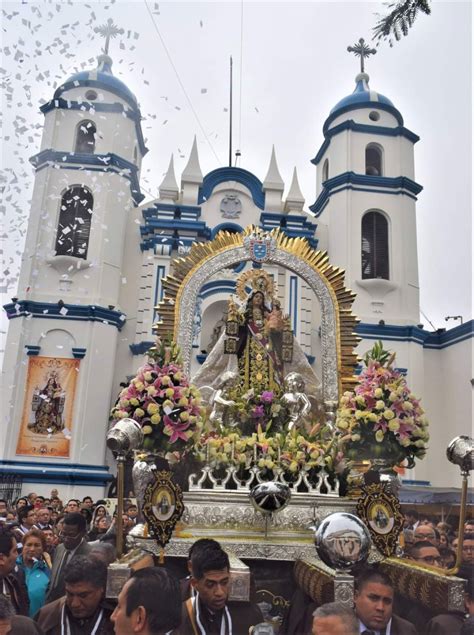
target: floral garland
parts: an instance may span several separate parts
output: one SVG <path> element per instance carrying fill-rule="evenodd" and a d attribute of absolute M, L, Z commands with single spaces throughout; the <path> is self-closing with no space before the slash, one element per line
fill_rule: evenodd
<path fill-rule="evenodd" d="M 203 425 L 200 393 L 188 380 L 182 369 L 181 357 L 177 345 L 173 342 L 162 342 L 158 339 L 156 345 L 148 352 L 149 360 L 138 371 L 127 387 L 122 390 L 117 401 L 111 412 L 111 417 L 114 421 L 125 418 L 132 418 L 141 425 L 144 435 L 143 448 L 148 451 L 164 455 L 172 462 L 178 461 L 186 453 L 190 452 L 200 436 Z"/>
<path fill-rule="evenodd" d="M 338 449 L 336 438 L 327 439 L 327 428 L 321 428 L 318 423 L 310 433 L 295 430 L 271 434 L 261 430 L 261 426 L 254 434 L 246 435 L 237 429 L 227 430 L 220 433 L 212 432 L 203 436 L 200 443 L 196 445 L 195 450 L 198 459 L 209 464 L 214 468 L 234 466 L 244 471 L 254 466 L 269 472 L 282 471 L 290 475 L 295 474 L 304 469 L 311 474 L 324 468 L 329 472 L 342 472 L 345 467 L 342 452 Z"/>
<path fill-rule="evenodd" d="M 349 460 L 359 457 L 374 458 L 380 457 L 391 458 L 400 462 L 407 458 L 412 465 L 415 457 L 421 459 L 425 456 L 427 444 L 429 439 L 428 424 L 418 398 L 412 394 L 403 375 L 391 367 L 395 358 L 394 354 L 384 350 L 381 342 L 377 342 L 365 357 L 366 368 L 361 373 L 358 384 L 354 391 L 348 391 L 343 394 L 337 414 L 336 425 L 343 435 L 339 442 Z"/>

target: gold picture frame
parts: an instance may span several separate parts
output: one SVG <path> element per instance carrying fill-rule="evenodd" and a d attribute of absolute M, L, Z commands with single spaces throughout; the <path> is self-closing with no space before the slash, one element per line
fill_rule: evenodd
<path fill-rule="evenodd" d="M 145 490 L 144 498 L 143 513 L 147 521 L 150 532 L 161 547 L 164 548 L 171 538 L 175 526 L 181 517 L 184 511 L 184 505 L 183 494 L 180 486 L 174 482 L 172 472 L 164 470 L 160 471 L 154 469 L 155 481 L 148 484 Z"/>
<path fill-rule="evenodd" d="M 356 511 L 359 517 L 366 525 L 371 535 L 373 541 L 378 550 L 386 557 L 394 556 L 398 543 L 399 535 L 403 527 L 404 519 L 398 498 L 388 491 L 386 484 L 380 483 L 361 486 L 362 496 L 358 499 Z"/>

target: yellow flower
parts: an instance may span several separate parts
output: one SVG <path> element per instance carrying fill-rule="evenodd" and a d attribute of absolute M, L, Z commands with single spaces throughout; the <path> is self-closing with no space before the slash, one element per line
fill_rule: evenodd
<path fill-rule="evenodd" d="M 144 410 L 140 408 L 137 408 L 134 413 L 135 416 L 139 417 L 143 417 L 145 414 Z"/>
<path fill-rule="evenodd" d="M 189 417 L 189 413 L 185 411 L 183 412 L 181 412 L 179 416 L 181 420 L 182 421 L 188 421 Z"/>
<path fill-rule="evenodd" d="M 150 419 L 152 424 L 156 425 L 156 424 L 160 423 L 161 418 L 159 414 L 153 414 Z"/>
<path fill-rule="evenodd" d="M 135 380 L 135 387 L 140 391 L 144 389 L 144 384 L 142 382 L 138 381 Z"/>
<path fill-rule="evenodd" d="M 129 404 L 130 403 L 129 400 L 125 399 L 121 399 L 120 401 L 120 405 L 122 408 L 126 408 Z"/>
<path fill-rule="evenodd" d="M 365 406 L 365 400 L 363 396 L 359 395 L 357 395 L 355 400 L 358 405 Z"/>
<path fill-rule="evenodd" d="M 154 386 L 150 386 L 147 388 L 147 392 L 149 396 L 155 396 L 157 393 L 157 391 L 155 387 Z"/>
<path fill-rule="evenodd" d="M 161 384 L 165 386 L 170 384 L 171 382 L 171 380 L 169 376 L 166 375 L 161 378 Z"/>
<path fill-rule="evenodd" d="M 170 398 L 174 396 L 174 390 L 171 388 L 169 388 L 165 390 L 165 393 L 166 397 Z"/>
<path fill-rule="evenodd" d="M 399 430 L 400 426 L 400 424 L 398 420 L 394 419 L 395 420 L 390 421 L 388 425 L 388 429 L 393 432 L 397 432 Z"/>
<path fill-rule="evenodd" d="M 142 428 L 142 430 L 144 435 L 146 435 L 151 434 L 152 430 L 152 427 L 149 425 L 147 425 Z"/>
<path fill-rule="evenodd" d="M 130 404 L 134 406 L 138 406 L 139 404 L 139 400 L 135 398 L 131 398 L 130 400 Z"/>
<path fill-rule="evenodd" d="M 361 435 L 357 434 L 353 434 L 351 437 L 351 440 L 355 442 L 357 442 L 361 440 Z"/>
<path fill-rule="evenodd" d="M 274 462 L 270 459 L 266 459 L 264 462 L 264 466 L 269 469 L 272 469 L 274 466 Z"/>
<path fill-rule="evenodd" d="M 148 414 L 152 415 L 158 412 L 159 408 L 159 406 L 155 403 L 151 403 L 147 406 L 147 410 Z"/>
<path fill-rule="evenodd" d="M 394 418 L 395 416 L 394 412 L 392 410 L 388 409 L 387 409 L 383 412 L 383 416 L 386 420 L 390 420 Z"/>
<path fill-rule="evenodd" d="M 349 426 L 349 422 L 343 419 L 341 419 L 337 421 L 337 427 L 343 430 L 347 429 Z"/>
<path fill-rule="evenodd" d="M 292 472 L 296 472 L 298 469 L 298 465 L 296 461 L 292 461 L 289 466 L 289 470 Z"/>
<path fill-rule="evenodd" d="M 374 422 L 374 423 L 378 421 L 379 417 L 379 416 L 374 413 L 369 413 L 368 417 L 369 421 Z"/>
<path fill-rule="evenodd" d="M 181 406 L 187 406 L 188 404 L 188 399 L 184 397 L 183 396 L 180 400 L 179 398 L 178 405 Z"/>
<path fill-rule="evenodd" d="M 375 438 L 377 442 L 382 442 L 384 438 L 384 434 L 382 430 L 377 430 L 377 432 L 375 434 Z"/>
<path fill-rule="evenodd" d="M 396 392 L 391 392 L 389 396 L 389 400 L 392 402 L 394 402 L 396 401 L 398 397 Z"/>
<path fill-rule="evenodd" d="M 152 374 L 149 372 L 145 372 L 144 375 L 144 379 L 148 382 L 152 381 Z"/>
<path fill-rule="evenodd" d="M 383 410 L 385 408 L 385 404 L 383 400 L 378 400 L 375 405 L 375 408 L 378 410 Z"/>

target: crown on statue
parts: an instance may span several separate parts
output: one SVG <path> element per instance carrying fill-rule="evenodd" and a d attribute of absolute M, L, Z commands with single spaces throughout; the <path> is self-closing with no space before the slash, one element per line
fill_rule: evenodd
<path fill-rule="evenodd" d="M 273 299 L 274 291 L 274 282 L 272 277 L 267 272 L 262 269 L 253 269 L 243 272 L 238 279 L 236 285 L 236 292 L 240 300 L 245 301 L 249 295 L 246 288 L 251 287 L 251 294 L 259 291 L 264 294 L 265 300 L 270 301 Z"/>

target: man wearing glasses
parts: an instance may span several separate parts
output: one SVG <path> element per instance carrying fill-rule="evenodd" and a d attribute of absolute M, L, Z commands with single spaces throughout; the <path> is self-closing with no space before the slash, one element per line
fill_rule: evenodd
<path fill-rule="evenodd" d="M 441 565 L 441 557 L 438 548 L 434 546 L 431 542 L 425 540 L 416 542 L 412 547 L 409 553 L 410 558 L 421 564 L 440 567 Z"/>
<path fill-rule="evenodd" d="M 85 539 L 86 529 L 86 522 L 85 518 L 81 513 L 75 512 L 70 512 L 64 517 L 63 528 L 60 534 L 60 539 L 62 542 L 56 549 L 52 565 L 52 573 L 48 592 L 46 600 L 48 603 L 61 597 L 65 594 L 65 589 L 64 576 L 67 565 L 73 557 L 77 555 L 84 556 L 88 555 L 90 548 Z"/>

